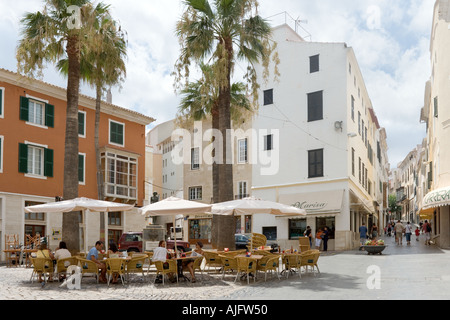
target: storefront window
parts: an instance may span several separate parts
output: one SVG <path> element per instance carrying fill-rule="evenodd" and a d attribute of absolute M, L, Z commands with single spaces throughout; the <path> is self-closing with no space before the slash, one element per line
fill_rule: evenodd
<path fill-rule="evenodd" d="M 245 233 L 252 233 L 252 217 L 251 215 L 247 215 L 246 217 L 245 215 Z"/>
<path fill-rule="evenodd" d="M 196 220 L 190 220 L 189 223 L 189 239 L 192 240 L 207 240 L 211 239 L 211 224 L 212 220 L 210 219 L 200 219 Z"/>
<path fill-rule="evenodd" d="M 241 216 L 235 216 L 235 232 L 236 234 L 240 234 L 241 232 Z"/>
<path fill-rule="evenodd" d="M 267 239 L 268 240 L 277 240 L 277 227 L 262 227 L 263 235 L 265 235 Z"/>
<path fill-rule="evenodd" d="M 289 220 L 289 240 L 295 240 L 301 238 L 299 237 L 303 237 L 303 233 L 305 232 L 307 226 L 306 223 L 306 219 L 291 219 L 293 220 Z"/>
<path fill-rule="evenodd" d="M 316 233 L 317 231 L 317 230 L 322 229 L 326 226 L 328 228 L 329 232 L 329 239 L 335 239 L 335 217 L 330 217 L 326 218 L 316 218 Z"/>

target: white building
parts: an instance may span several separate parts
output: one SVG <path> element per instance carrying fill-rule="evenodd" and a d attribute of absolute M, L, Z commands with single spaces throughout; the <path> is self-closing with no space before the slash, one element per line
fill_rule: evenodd
<path fill-rule="evenodd" d="M 450 60 L 448 56 L 450 49 L 450 0 L 437 0 L 434 9 L 434 14 L 430 48 L 431 69 L 431 78 L 425 85 L 425 105 L 421 112 L 421 121 L 426 122 L 427 138 L 427 157 L 423 162 L 427 174 L 428 193 L 419 205 L 422 217 L 426 217 L 433 222 L 433 238 L 440 247 L 445 248 L 450 247 L 450 143 L 448 138 L 450 134 L 450 92 L 449 88 Z"/>
<path fill-rule="evenodd" d="M 359 227 L 362 223 L 384 225 L 384 208 L 387 204 L 386 197 L 388 162 L 386 155 L 386 133 L 379 125 L 353 50 L 344 43 L 324 43 L 306 42 L 286 24 L 273 29 L 273 38 L 278 43 L 280 82 L 269 81 L 261 86 L 262 92 L 259 112 L 253 122 L 253 128 L 264 137 L 259 143 L 266 155 L 272 159 L 271 168 L 265 175 L 260 173 L 268 166 L 260 162 L 253 166 L 253 196 L 305 208 L 309 214 L 306 219 L 291 220 L 265 216 L 253 216 L 253 232 L 276 234 L 277 241 L 283 248 L 298 245 L 298 239 L 308 224 L 315 231 L 326 226 L 332 229 L 329 250 L 345 250 L 355 248 L 359 243 Z M 274 167 L 273 159 L 278 159 L 278 165 Z"/>

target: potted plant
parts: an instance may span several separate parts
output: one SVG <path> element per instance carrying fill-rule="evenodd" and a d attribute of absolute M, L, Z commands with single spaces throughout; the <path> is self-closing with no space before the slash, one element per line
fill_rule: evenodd
<path fill-rule="evenodd" d="M 379 241 L 373 240 L 371 241 L 367 241 L 363 247 L 368 253 L 369 255 L 372 254 L 379 254 L 381 255 L 384 250 L 386 247 L 386 246 L 383 240 L 377 240 Z"/>

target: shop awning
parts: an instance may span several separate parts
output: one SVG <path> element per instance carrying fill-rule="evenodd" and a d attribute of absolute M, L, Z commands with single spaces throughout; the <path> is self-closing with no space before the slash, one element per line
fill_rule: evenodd
<path fill-rule="evenodd" d="M 449 187 L 442 188 L 432 191 L 425 196 L 422 203 L 423 205 L 422 210 L 426 210 L 428 209 L 435 208 L 443 206 L 450 206 L 450 186 L 447 186 Z"/>
<path fill-rule="evenodd" d="M 341 212 L 342 208 L 343 200 L 344 190 L 334 190 L 330 191 L 324 191 L 308 193 L 284 194 L 279 194 L 279 202 L 285 204 L 293 206 L 302 209 L 306 211 L 308 215 L 336 214 Z"/>

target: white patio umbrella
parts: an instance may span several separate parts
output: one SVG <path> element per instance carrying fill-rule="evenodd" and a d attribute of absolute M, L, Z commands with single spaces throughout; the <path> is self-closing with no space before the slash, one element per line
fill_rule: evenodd
<path fill-rule="evenodd" d="M 247 198 L 214 204 L 213 203 L 211 213 L 217 215 L 227 215 L 229 216 L 237 214 L 246 214 L 244 215 L 253 214 L 270 214 L 278 216 L 287 217 L 291 217 L 306 216 L 307 214 L 305 210 L 275 202 L 269 201 L 264 200 L 252 197 Z"/>
<path fill-rule="evenodd" d="M 66 200 L 59 202 L 54 202 L 32 206 L 25 207 L 25 211 L 30 213 L 35 212 L 62 213 L 89 210 L 93 212 L 109 212 L 128 211 L 134 208 L 134 205 L 105 201 L 93 199 L 85 198 L 77 198 L 70 200 Z"/>
<path fill-rule="evenodd" d="M 269 201 L 264 200 L 252 197 L 242 199 L 219 203 L 212 205 L 211 213 L 218 215 L 250 214 L 270 214 L 280 216 L 306 216 L 307 214 L 305 210 L 275 202 Z"/>
<path fill-rule="evenodd" d="M 173 225 L 175 229 L 175 219 L 177 215 L 182 215 L 184 216 L 194 214 L 202 214 L 211 212 L 211 205 L 201 203 L 193 201 L 186 200 L 174 197 L 170 197 L 161 201 L 151 204 L 140 209 L 142 214 L 142 215 L 159 216 L 173 216 Z M 178 255 L 176 248 L 176 235 L 175 238 L 175 251 Z"/>

